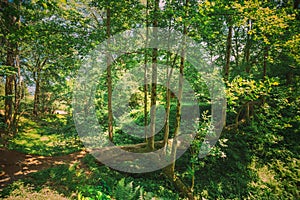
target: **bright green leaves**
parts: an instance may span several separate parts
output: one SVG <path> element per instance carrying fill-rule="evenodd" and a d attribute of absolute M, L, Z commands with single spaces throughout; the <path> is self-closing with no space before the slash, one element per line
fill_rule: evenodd
<path fill-rule="evenodd" d="M 13 75 L 17 73 L 17 69 L 16 68 L 11 66 L 3 65 L 0 64 L 0 76 L 8 76 Z"/>
<path fill-rule="evenodd" d="M 288 52 L 287 52 L 289 56 L 295 59 L 296 63 L 300 64 L 300 56 L 299 52 L 300 46 L 300 34 L 298 33 L 293 36 L 288 40 L 286 42 L 283 46 L 287 49 L 288 49 Z"/>
<path fill-rule="evenodd" d="M 240 24 L 246 24 L 248 20 L 252 20 L 253 24 L 253 29 L 247 33 L 254 35 L 254 39 L 258 40 L 262 40 L 266 44 L 268 45 L 272 42 L 270 41 L 273 36 L 279 35 L 283 35 L 284 31 L 289 26 L 288 22 L 294 20 L 296 15 L 292 14 L 289 14 L 286 10 L 282 9 L 276 9 L 270 5 L 266 4 L 261 1 L 257 1 L 251 0 L 253 1 L 246 1 L 242 4 L 238 3 L 234 3 L 234 6 L 239 12 L 244 17 L 240 18 Z"/>
<path fill-rule="evenodd" d="M 263 97 L 269 96 L 272 90 L 272 88 L 278 86 L 279 84 L 278 80 L 273 78 L 269 79 L 265 79 L 267 80 L 265 82 L 248 79 L 242 79 L 244 78 L 237 76 L 239 77 L 235 77 L 232 81 L 227 83 L 228 88 L 227 89 L 227 97 L 229 108 L 235 110 L 234 107 L 236 106 L 240 106 L 246 103 L 256 101 Z"/>

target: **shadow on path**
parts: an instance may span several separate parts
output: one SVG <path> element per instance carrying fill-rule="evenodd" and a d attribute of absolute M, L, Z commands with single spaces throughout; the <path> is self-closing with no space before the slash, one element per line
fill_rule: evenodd
<path fill-rule="evenodd" d="M 8 150 L 4 148 L 0 148 L 0 189 L 5 187 L 12 182 L 22 178 L 31 173 L 39 171 L 56 165 L 65 164 L 73 164 L 80 161 L 87 153 L 86 151 L 82 151 L 73 153 L 68 155 L 60 156 L 48 156 L 50 157 L 35 155 L 29 155 L 25 154 L 12 150 Z"/>

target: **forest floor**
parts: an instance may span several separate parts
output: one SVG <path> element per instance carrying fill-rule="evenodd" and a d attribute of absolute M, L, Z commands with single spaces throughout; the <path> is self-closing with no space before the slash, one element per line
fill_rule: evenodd
<path fill-rule="evenodd" d="M 174 186 L 166 179 L 161 170 L 143 174 L 132 174 L 119 172 L 101 164 L 90 154 L 84 148 L 77 135 L 74 126 L 67 117 L 59 116 L 51 116 L 41 119 L 23 118 L 19 133 L 9 141 L 7 149 L 0 145 L 0 199 L 12 200 L 39 199 L 63 200 L 68 199 L 140 199 L 136 196 L 143 196 L 143 199 L 183 199 Z M 217 158 L 209 156 L 201 160 L 202 164 L 196 173 L 195 196 L 207 199 L 278 199 L 282 196 L 286 199 L 299 199 L 300 183 L 299 174 L 300 170 L 299 147 L 299 128 L 298 122 L 294 124 L 294 130 L 290 129 L 286 132 L 274 133 L 255 131 L 255 123 L 250 127 L 243 127 L 237 132 L 224 132 L 222 137 L 228 140 L 227 146 L 222 149 L 227 157 Z M 186 172 L 189 154 L 185 154 L 176 161 L 176 169 L 182 180 L 187 184 L 191 182 Z"/>
<path fill-rule="evenodd" d="M 15 181 L 26 177 L 28 174 L 59 165 L 64 164 L 71 165 L 75 163 L 79 163 L 82 168 L 85 165 L 80 160 L 85 156 L 87 152 L 83 150 L 78 152 L 72 153 L 68 155 L 58 156 L 47 156 L 33 155 L 21 153 L 14 150 L 9 150 L 5 148 L 0 148 L 0 168 L 1 166 L 0 175 L 0 189 L 5 187 L 9 184 Z"/>

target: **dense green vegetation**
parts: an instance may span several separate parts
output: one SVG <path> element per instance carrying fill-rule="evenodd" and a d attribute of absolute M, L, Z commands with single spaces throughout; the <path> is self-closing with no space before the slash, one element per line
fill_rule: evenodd
<path fill-rule="evenodd" d="M 196 173 L 195 197 L 200 196 L 207 199 L 242 199 L 246 198 L 267 199 L 276 199 L 281 196 L 287 199 L 295 199 L 299 194 L 299 156 L 298 133 L 295 129 L 291 128 L 279 134 L 267 134 L 259 131 L 254 124 L 248 127 L 243 127 L 238 131 L 227 131 L 222 134 L 221 141 L 227 139 L 226 145 L 219 144 L 227 157 L 219 158 L 209 156 L 202 160 Z M 10 199 L 36 195 L 42 199 L 46 189 L 46 195 L 56 196 L 58 192 L 62 196 L 78 199 L 90 198 L 95 199 L 107 199 L 112 198 L 121 199 L 125 198 L 136 199 L 141 196 L 145 199 L 152 197 L 164 199 L 179 199 L 179 193 L 161 171 L 139 175 L 129 174 L 114 171 L 103 165 L 99 165 L 95 158 L 88 154 L 83 159 L 82 163 L 78 162 L 72 165 L 59 165 L 29 175 L 25 178 L 14 183 L 2 190 L 2 197 L 10 194 Z M 22 134 L 11 141 L 10 149 L 17 149 L 21 152 L 44 155 L 58 155 L 62 152 L 60 148 L 63 144 L 65 154 L 75 150 L 78 144 L 67 143 L 63 140 L 57 141 L 57 146 L 49 147 L 49 142 L 41 139 L 46 135 L 50 138 L 60 138 L 61 134 L 56 129 L 52 120 L 49 124 L 48 132 L 44 132 L 43 126 L 37 126 L 34 122 L 26 128 L 35 128 L 37 136 L 34 143 L 32 137 Z M 189 172 L 185 164 L 189 157 L 188 152 L 176 162 L 179 175 L 188 183 L 191 181 Z M 18 141 L 29 141 L 21 145 L 17 145 Z M 295 127 L 299 126 L 299 121 L 292 123 Z M 30 142 L 34 144 L 32 148 L 27 147 Z M 40 151 L 36 151 L 36 146 Z"/>
<path fill-rule="evenodd" d="M 136 0 L 122 1 L 86 0 L 80 1 L 46 0 L 14 1 L 0 1 L 0 150 L 13 157 L 5 158 L 0 154 L 0 198 L 15 199 L 234 199 L 300 199 L 300 160 L 299 156 L 300 112 L 300 5 L 299 1 L 284 0 L 280 1 L 230 1 L 186 0 L 182 1 Z M 104 145 L 110 141 L 128 151 L 143 153 L 165 148 L 162 154 L 173 160 L 180 149 L 177 140 L 185 131 L 192 130 L 195 136 L 186 152 L 168 166 L 149 173 L 129 173 L 125 170 L 116 170 L 96 159 L 90 153 L 93 149 L 85 146 L 78 127 L 81 121 L 97 121 L 104 132 Z M 132 52 L 122 52 L 122 56 L 116 57 L 122 47 L 113 36 L 124 31 L 143 27 L 146 34 L 136 35 L 133 31 L 129 37 L 142 37 L 143 41 L 137 44 L 140 48 Z M 219 78 L 223 80 L 225 91 L 226 105 L 219 105 L 220 116 L 215 122 L 211 89 Z M 158 27 L 170 31 L 177 30 L 182 36 L 179 41 L 169 41 L 170 37 L 165 37 L 168 49 L 148 47 L 160 34 L 159 30 L 151 27 Z M 127 133 L 130 122 L 124 115 L 116 116 L 113 112 L 125 106 L 114 103 L 125 99 L 124 94 L 129 95 L 127 115 L 140 129 L 139 134 L 148 137 L 136 137 Z M 190 108 L 196 113 L 191 102 L 181 100 L 190 95 L 197 103 L 200 111 L 193 125 L 186 125 L 184 110 Z M 98 76 L 97 72 L 83 67 L 88 63 L 105 64 L 106 70 Z M 205 82 L 206 75 L 196 69 L 204 62 L 209 65 L 209 83 Z M 184 45 L 191 39 L 201 45 L 201 53 L 189 51 L 193 47 Z M 81 73 L 90 74 L 90 79 L 78 83 Z M 159 106 L 165 109 L 166 119 L 159 119 Z M 87 123 L 82 126 L 84 131 L 99 130 Z M 201 59 L 188 59 L 192 54 L 201 54 Z M 188 87 L 179 74 L 190 84 L 192 91 L 187 95 Z M 100 44 L 107 44 L 108 49 L 96 49 Z M 219 128 L 223 129 L 220 137 L 213 132 Z M 171 83 L 176 83 L 176 91 L 169 90 Z M 137 68 L 138 77 L 128 76 Z M 205 146 L 209 155 L 200 156 Z M 79 152 L 83 152 L 83 158 L 72 156 Z M 215 146 L 203 145 L 214 141 L 218 141 Z M 114 157 L 113 152 L 107 151 L 107 157 Z M 47 160 L 52 165 L 43 165 L 43 159 Z M 136 85 L 137 78 L 143 81 L 141 85 Z M 15 170 L 11 176 L 9 164 Z M 33 165 L 40 166 L 29 173 Z M 96 60 L 96 56 L 103 58 L 103 62 Z M 162 76 L 164 83 L 156 83 Z M 177 51 L 171 50 L 174 42 Z M 206 135 L 211 136 L 209 141 L 205 140 Z M 15 164 L 7 163 L 15 160 Z M 19 156 L 26 159 L 18 160 Z M 133 42 L 129 40 L 119 42 Z"/>

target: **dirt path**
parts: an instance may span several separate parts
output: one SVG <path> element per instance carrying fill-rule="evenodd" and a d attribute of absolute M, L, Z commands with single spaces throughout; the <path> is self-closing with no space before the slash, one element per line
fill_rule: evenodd
<path fill-rule="evenodd" d="M 80 162 L 82 158 L 86 155 L 87 151 L 82 151 L 74 153 L 68 155 L 48 157 L 35 155 L 28 155 L 12 150 L 8 150 L 0 147 L 0 189 L 4 187 L 10 183 L 14 181 L 24 177 L 30 173 L 36 172 L 45 169 L 49 168 L 49 167 L 61 164 L 72 164 L 76 162 Z"/>

